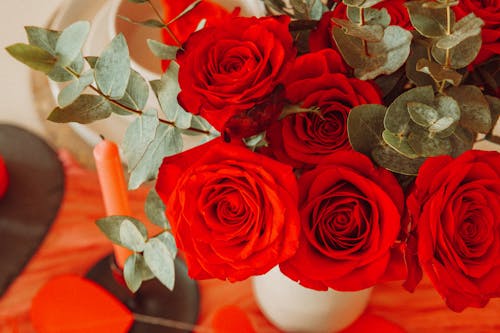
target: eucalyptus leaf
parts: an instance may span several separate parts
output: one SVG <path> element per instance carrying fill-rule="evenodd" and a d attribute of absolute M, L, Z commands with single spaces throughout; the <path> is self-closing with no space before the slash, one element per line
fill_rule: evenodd
<path fill-rule="evenodd" d="M 386 145 L 376 147 L 372 152 L 372 157 L 376 163 L 380 166 L 385 168 L 393 172 L 400 173 L 400 174 L 416 176 L 420 167 L 426 159 L 424 158 L 418 158 L 412 159 L 404 156 L 398 153 L 397 151 Z"/>
<path fill-rule="evenodd" d="M 364 104 L 351 109 L 348 116 L 347 124 L 349 141 L 353 149 L 366 155 L 369 155 L 372 150 L 382 142 L 382 133 L 384 129 L 384 118 L 386 110 L 385 106 L 376 104 Z"/>
<path fill-rule="evenodd" d="M 87 38 L 88 34 L 90 30 L 90 23 L 86 21 L 79 21 L 72 24 L 63 30 L 60 35 L 56 42 L 55 51 L 58 58 L 58 65 L 63 67 L 71 64 L 81 52 L 81 50 Z"/>
<path fill-rule="evenodd" d="M 63 108 L 57 107 L 51 112 L 47 119 L 51 121 L 59 123 L 76 122 L 83 124 L 91 123 L 97 120 L 104 119 L 110 116 L 112 112 L 110 104 L 104 97 L 97 95 L 92 95 L 84 94 L 79 96 L 73 103 Z"/>
<path fill-rule="evenodd" d="M 333 22 L 342 27 L 344 32 L 349 35 L 366 41 L 372 42 L 376 42 L 381 41 L 384 34 L 384 28 L 380 25 L 358 25 L 357 23 L 353 23 L 347 20 L 340 19 L 336 18 L 332 18 Z"/>
<path fill-rule="evenodd" d="M 139 162 L 144 156 L 146 150 L 149 145 L 154 139 L 156 130 L 159 124 L 159 121 L 157 115 L 157 111 L 153 109 L 148 109 L 143 112 L 141 116 L 137 117 L 127 129 L 122 144 L 124 155 L 128 166 L 129 172 L 132 172 Z"/>
<path fill-rule="evenodd" d="M 373 8 L 365 8 L 363 12 L 364 24 L 370 25 L 374 25 L 374 24 L 383 26 L 384 28 L 390 25 L 391 19 L 390 15 L 386 8 L 377 9 Z M 350 21 L 356 23 L 360 24 L 360 12 L 359 8 L 353 7 L 347 7 L 347 15 Z"/>
<path fill-rule="evenodd" d="M 385 0 L 343 0 L 344 4 L 345 4 L 348 6 L 352 6 L 360 8 L 366 8 L 371 7 Z"/>
<path fill-rule="evenodd" d="M 84 60 L 82 54 L 79 54 L 72 63 L 68 66 L 62 68 L 57 62 L 52 70 L 48 73 L 48 77 L 52 80 L 56 82 L 65 82 L 70 81 L 75 79 L 75 75 L 71 72 L 77 73 L 75 74 L 80 75 L 84 68 Z"/>
<path fill-rule="evenodd" d="M 382 137 L 385 143 L 386 143 L 392 148 L 398 152 L 406 157 L 414 159 L 420 156 L 410 145 L 406 136 L 398 135 L 387 130 L 383 130 Z"/>
<path fill-rule="evenodd" d="M 323 4 L 321 0 L 309 0 L 309 4 L 310 8 L 309 10 L 310 16 L 309 14 L 311 20 L 320 20 L 324 13 L 328 11 L 328 7 L 327 7 Z"/>
<path fill-rule="evenodd" d="M 460 126 L 455 129 L 454 133 L 450 137 L 452 146 L 452 150 L 451 154 L 453 157 L 457 157 L 466 151 L 471 150 L 473 146 L 475 139 L 475 134 L 468 130 Z"/>
<path fill-rule="evenodd" d="M 455 71 L 451 69 L 444 67 L 437 63 L 430 61 L 427 59 L 419 59 L 416 64 L 416 70 L 427 74 L 431 76 L 436 82 L 440 82 L 445 81 L 450 83 L 455 86 L 459 86 L 462 80 L 462 75 Z"/>
<path fill-rule="evenodd" d="M 405 3 L 406 8 L 407 7 L 412 25 L 419 33 L 426 37 L 434 38 L 446 35 L 447 29 L 447 13 L 446 8 L 431 8 L 425 6 L 426 1 L 410 1 Z M 453 26 L 455 19 L 454 12 L 451 10 L 451 25 Z"/>
<path fill-rule="evenodd" d="M 127 88 L 131 70 L 130 67 L 130 62 L 129 53 L 126 41 L 123 34 L 119 34 L 112 40 L 101 54 L 95 65 L 95 79 L 99 88 L 105 95 L 110 97 L 113 99 L 119 99 L 123 97 Z"/>
<path fill-rule="evenodd" d="M 444 132 L 452 127 L 452 125 L 456 123 L 456 122 L 453 118 L 449 117 L 442 117 L 433 123 L 428 129 L 430 133 L 440 133 Z M 448 134 L 451 136 L 452 132 Z M 439 137 L 443 137 L 441 134 Z M 448 136 L 449 135 L 445 135 L 444 137 Z"/>
<path fill-rule="evenodd" d="M 431 137 L 423 132 L 414 131 L 409 134 L 407 141 L 409 145 L 418 156 L 424 156 L 426 157 L 442 155 L 447 155 L 451 153 L 452 149 L 450 141 L 448 138 Z"/>
<path fill-rule="evenodd" d="M 494 127 L 498 120 L 500 116 L 500 98 L 494 96 L 486 95 L 485 96 L 485 97 L 489 105 L 492 121 L 493 127 Z"/>
<path fill-rule="evenodd" d="M 135 293 L 140 287 L 143 281 L 142 277 L 142 273 L 137 265 L 138 257 L 143 257 L 137 253 L 132 253 L 127 259 L 124 264 L 123 273 L 124 279 L 129 290 Z"/>
<path fill-rule="evenodd" d="M 146 105 L 149 95 L 149 87 L 147 81 L 136 71 L 131 69 L 129 78 L 127 86 L 122 98 L 116 101 L 131 109 L 139 111 L 143 110 Z M 122 114 L 129 115 L 131 111 L 122 111 Z"/>
<path fill-rule="evenodd" d="M 450 7 L 455 6 L 459 4 L 459 0 L 449 0 L 445 1 L 435 1 L 437 2 L 428 1 L 423 4 L 423 7 L 436 9 L 440 9 Z"/>
<path fill-rule="evenodd" d="M 135 226 L 144 238 L 147 238 L 147 230 L 143 223 L 136 219 L 128 216 L 113 215 L 103 218 L 97 219 L 96 223 L 99 228 L 113 243 L 118 245 L 122 245 L 120 234 L 121 226 L 124 221 L 128 221 L 135 225 Z"/>
<path fill-rule="evenodd" d="M 479 87 L 470 85 L 466 85 L 458 87 L 452 87 L 447 90 L 446 93 L 457 101 L 461 112 L 460 125 L 469 129 L 474 132 L 485 133 L 489 132 L 493 125 L 488 102 Z"/>
<path fill-rule="evenodd" d="M 367 80 L 372 79 L 382 74 L 391 74 L 400 68 L 406 61 L 409 55 L 412 36 L 410 32 L 398 26 L 388 26 L 384 31 L 383 39 L 379 42 L 367 42 L 367 49 L 369 56 L 366 56 L 363 52 L 364 61 L 363 66 L 354 70 L 355 76 L 363 80 Z"/>
<path fill-rule="evenodd" d="M 175 61 L 171 61 L 169 67 L 160 80 L 151 81 L 150 84 L 157 98 L 161 108 L 166 117 L 166 119 L 174 123 L 177 128 L 184 129 L 191 127 L 192 114 L 187 112 L 181 107 L 177 101 L 177 96 L 180 91 L 180 87 L 178 81 L 179 66 Z"/>
<path fill-rule="evenodd" d="M 65 107 L 69 105 L 75 101 L 89 85 L 93 83 L 94 80 L 93 71 L 89 70 L 83 74 L 77 79 L 72 82 L 61 90 L 57 97 L 58 103 L 60 107 Z"/>
<path fill-rule="evenodd" d="M 482 45 L 482 40 L 481 35 L 475 35 L 464 40 L 454 47 L 449 50 L 449 67 L 454 69 L 458 69 L 463 68 L 470 64 L 478 55 Z M 433 58 L 439 63 L 443 65 L 446 63 L 446 50 L 433 46 L 431 50 Z"/>
<path fill-rule="evenodd" d="M 129 220 L 125 220 L 121 223 L 119 232 L 120 234 L 120 243 L 125 247 L 133 251 L 137 252 L 141 252 L 144 250 L 146 238 L 148 237 L 144 237 L 137 227 Z"/>
<path fill-rule="evenodd" d="M 475 16 L 474 13 L 470 13 L 455 24 L 452 34 L 443 37 L 439 39 L 436 43 L 436 47 L 443 49 L 450 49 L 456 46 L 467 38 L 475 36 L 481 34 L 481 28 L 484 24 L 483 20 Z"/>
<path fill-rule="evenodd" d="M 172 126 L 160 123 L 156 130 L 154 139 L 147 147 L 142 158 L 141 159 L 130 172 L 129 184 L 128 185 L 129 189 L 137 189 L 143 182 L 155 179 L 157 175 L 160 166 L 164 157 L 179 153 L 182 149 L 182 140 L 179 129 Z"/>
<path fill-rule="evenodd" d="M 170 290 L 172 290 L 174 286 L 175 280 L 175 270 L 174 261 L 171 256 L 167 247 L 161 240 L 155 238 L 151 238 L 146 244 L 144 251 L 144 258 L 146 263 L 158 280 L 163 284 Z"/>
<path fill-rule="evenodd" d="M 417 102 L 407 102 L 408 112 L 411 119 L 417 124 L 424 127 L 429 127 L 438 120 L 439 114 L 437 110 L 430 106 L 426 104 Z"/>
<path fill-rule="evenodd" d="M 405 65 L 406 75 L 410 81 L 412 81 L 415 85 L 420 86 L 434 85 L 435 81 L 428 75 L 423 72 L 417 71 L 417 62 L 421 59 L 428 59 L 428 55 L 430 54 L 430 50 L 432 46 L 421 38 L 415 37 L 415 33 L 412 41 L 410 54 Z"/>
<path fill-rule="evenodd" d="M 364 65 L 366 56 L 365 51 L 362 40 L 358 38 L 349 35 L 345 33 L 342 29 L 338 27 L 333 27 L 333 37 L 338 49 L 340 52 L 343 58 L 350 67 L 355 68 L 359 68 Z"/>
<path fill-rule="evenodd" d="M 162 233 L 161 232 L 158 236 L 154 237 L 160 240 L 165 244 L 168 249 L 172 259 L 175 259 L 177 255 L 178 250 L 176 244 L 174 236 L 170 233 L 170 232 L 166 231 Z"/>
<path fill-rule="evenodd" d="M 48 52 L 41 48 L 36 46 L 27 44 L 18 43 L 9 46 L 6 48 L 7 52 L 17 60 L 28 66 L 33 69 L 41 72 L 48 73 L 54 68 L 57 58 Z"/>
<path fill-rule="evenodd" d="M 175 60 L 177 52 L 180 48 L 176 46 L 167 45 L 161 42 L 151 39 L 147 39 L 147 43 L 149 48 L 155 56 L 161 59 L 168 60 Z"/>
<path fill-rule="evenodd" d="M 55 50 L 57 41 L 60 35 L 59 31 L 52 30 L 33 26 L 26 26 L 25 29 L 28 39 L 30 45 L 33 45 L 43 49 L 51 54 L 55 56 L 57 51 Z"/>
<path fill-rule="evenodd" d="M 388 108 L 385 116 L 384 123 L 385 128 L 391 132 L 400 135 L 405 135 L 409 129 L 409 123 L 411 122 L 410 115 L 408 112 L 408 103 L 413 102 L 419 102 L 428 105 L 432 105 L 434 101 L 434 91 L 432 86 L 424 86 L 422 87 L 417 87 L 407 91 L 402 94 L 395 99 Z"/>
<path fill-rule="evenodd" d="M 164 229 L 170 229 L 170 225 L 165 213 L 166 209 L 165 205 L 162 200 L 159 196 L 153 187 L 148 194 L 145 205 L 145 211 L 146 215 L 151 222 L 156 225 Z"/>

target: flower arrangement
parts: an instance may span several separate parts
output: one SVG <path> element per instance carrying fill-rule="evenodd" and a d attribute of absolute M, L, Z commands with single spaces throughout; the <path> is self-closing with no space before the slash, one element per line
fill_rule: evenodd
<path fill-rule="evenodd" d="M 304 0 L 263 0 L 268 17 L 239 17 L 210 2 L 197 0 L 191 3 L 165 1 L 168 15 L 141 24 L 164 29 L 164 41 L 148 41 L 151 51 L 164 61 L 165 74 L 148 84 L 138 71 L 131 70 L 126 38 L 119 34 L 98 57 L 83 57 L 80 52 L 89 30 L 89 22 L 77 22 L 60 32 L 27 26 L 29 44 L 16 44 L 6 49 L 18 60 L 58 82 L 67 82 L 49 121 L 89 123 L 115 115 L 137 115 L 125 134 L 122 147 L 130 173 L 129 189 L 156 178 L 155 189 L 147 199 L 146 210 L 150 219 L 165 230 L 149 240 L 142 223 L 130 217 L 116 216 L 98 220 L 98 225 L 115 242 L 135 251 L 123 268 L 127 283 L 133 291 L 153 275 L 172 288 L 173 259 L 180 248 L 192 278 L 201 279 L 215 278 L 236 281 L 266 272 L 277 264 L 285 275 L 310 289 L 352 291 L 370 287 L 386 279 L 402 279 L 406 288 L 413 291 L 425 271 L 451 310 L 485 306 L 489 299 L 500 295 L 498 280 L 500 269 L 500 153 L 472 149 L 476 141 L 500 142 L 492 131 L 499 117 L 500 5 L 493 1 L 459 0 L 412 1 L 352 0 L 334 1 Z M 206 142 L 182 153 L 183 135 L 201 135 Z M 150 87 L 157 97 L 159 110 L 146 106 Z M 149 0 L 129 0 L 140 5 L 153 5 Z"/>

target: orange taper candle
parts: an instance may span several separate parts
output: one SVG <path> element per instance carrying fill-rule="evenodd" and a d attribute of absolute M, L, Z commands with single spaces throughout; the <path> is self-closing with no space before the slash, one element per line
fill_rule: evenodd
<path fill-rule="evenodd" d="M 122 215 L 131 216 L 130 208 L 127 195 L 127 189 L 124 176 L 123 169 L 120 158 L 117 145 L 113 142 L 107 140 L 103 140 L 95 146 L 93 152 L 105 208 L 107 216 L 118 215 Z M 132 252 L 126 248 L 113 244 L 115 260 L 119 268 L 123 269 L 126 259 Z"/>

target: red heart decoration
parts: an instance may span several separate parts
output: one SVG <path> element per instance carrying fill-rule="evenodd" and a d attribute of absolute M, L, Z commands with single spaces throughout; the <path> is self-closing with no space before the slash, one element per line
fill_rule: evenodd
<path fill-rule="evenodd" d="M 4 161 L 1 155 L 0 156 L 0 199 L 3 197 L 6 192 L 8 185 L 8 175 L 6 166 Z"/>
<path fill-rule="evenodd" d="M 113 296 L 97 284 L 78 276 L 68 275 L 52 279 L 41 288 L 33 300 L 30 316 L 35 330 L 39 333 L 106 333 L 110 332 L 127 333 L 134 320 L 131 312 Z"/>

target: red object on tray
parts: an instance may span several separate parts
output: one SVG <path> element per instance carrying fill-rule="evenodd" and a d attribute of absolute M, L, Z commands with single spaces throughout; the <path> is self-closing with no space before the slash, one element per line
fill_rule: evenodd
<path fill-rule="evenodd" d="M 133 316 L 129 310 L 115 298 L 100 286 L 86 279 L 73 275 L 56 277 L 45 284 L 33 299 L 31 311 L 32 322 L 37 332 L 42 333 L 105 333 L 109 332 L 120 333 L 127 333 L 133 322 Z"/>

